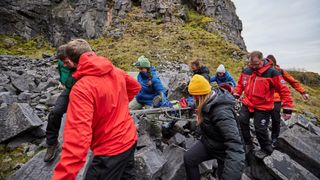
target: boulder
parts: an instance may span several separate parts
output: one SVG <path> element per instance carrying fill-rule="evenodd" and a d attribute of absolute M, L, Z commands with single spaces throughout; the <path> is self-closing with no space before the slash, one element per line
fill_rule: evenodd
<path fill-rule="evenodd" d="M 29 90 L 31 93 L 36 87 L 35 80 L 34 76 L 27 74 L 26 75 L 22 75 L 18 77 L 13 79 L 12 82 L 13 87 L 14 87 L 19 91 L 21 92 Z"/>
<path fill-rule="evenodd" d="M 286 179 L 307 180 L 317 180 L 318 178 L 299 164 L 293 160 L 287 155 L 275 150 L 272 154 L 271 156 L 268 156 L 263 160 L 267 168 L 272 175 L 277 179 Z"/>
<path fill-rule="evenodd" d="M 0 100 L 2 103 L 11 104 L 15 102 L 16 102 L 16 98 L 9 92 L 0 92 Z"/>
<path fill-rule="evenodd" d="M 10 180 L 51 180 L 52 178 L 53 172 L 56 165 L 59 161 L 60 157 L 54 158 L 56 159 L 49 163 L 45 163 L 43 160 L 46 152 L 46 150 L 42 150 L 37 154 L 29 161 L 25 164 L 18 170 L 12 175 L 7 179 Z M 77 176 L 76 180 L 83 180 L 85 176 L 85 173 L 88 168 L 91 161 L 92 161 L 93 155 L 91 151 L 90 151 L 87 156 L 87 160 L 85 165 L 84 166 L 79 172 Z"/>
<path fill-rule="evenodd" d="M 282 152 L 288 154 L 292 159 L 300 164 L 309 171 L 319 178 L 320 178 L 320 170 L 319 172 L 320 166 L 320 136 L 296 124 L 293 127 L 281 134 L 277 142 L 276 147 L 278 149 Z"/>
<path fill-rule="evenodd" d="M 161 179 L 165 179 L 176 180 L 186 179 L 186 174 L 184 165 L 183 156 L 186 150 L 176 145 L 172 144 L 165 149 L 163 154 L 166 161 L 166 162 L 163 167 L 162 172 Z"/>
<path fill-rule="evenodd" d="M 154 147 L 146 147 L 148 148 L 143 148 L 135 153 L 135 161 L 136 171 L 138 176 L 135 178 L 138 180 L 151 180 L 158 179 L 161 175 L 163 166 L 166 162 L 165 158 L 159 154 L 162 153 Z"/>
<path fill-rule="evenodd" d="M 171 100 L 179 100 L 183 97 L 187 97 L 188 95 L 188 85 L 190 80 L 190 76 L 186 73 L 180 73 L 170 79 L 168 86 L 168 98 Z"/>
<path fill-rule="evenodd" d="M 23 132 L 39 126 L 42 125 L 42 121 L 34 114 L 32 109 L 28 104 L 22 103 L 14 103 L 14 104 L 6 106 L 1 107 L 0 110 L 0 142 L 2 142 L 11 138 Z"/>

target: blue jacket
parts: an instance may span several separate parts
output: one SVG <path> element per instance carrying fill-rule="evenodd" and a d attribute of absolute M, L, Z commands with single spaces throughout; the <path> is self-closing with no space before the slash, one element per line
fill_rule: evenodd
<path fill-rule="evenodd" d="M 148 73 L 144 73 L 140 72 L 137 77 L 138 81 L 142 87 L 139 93 L 137 94 L 136 99 L 139 103 L 145 105 L 152 106 L 153 98 L 161 93 L 165 94 L 165 89 L 162 84 L 160 79 L 159 78 L 156 73 L 156 69 L 153 67 L 151 67 L 152 76 L 151 83 L 152 81 L 152 85 L 149 85 L 148 82 L 150 81 L 148 77 Z"/>
<path fill-rule="evenodd" d="M 212 76 L 210 79 L 210 83 L 216 81 L 218 85 L 219 84 L 224 83 L 228 83 L 228 82 L 232 83 L 233 87 L 237 86 L 236 85 L 236 84 L 233 77 L 231 75 L 228 71 L 226 71 L 223 77 L 216 76 Z"/>

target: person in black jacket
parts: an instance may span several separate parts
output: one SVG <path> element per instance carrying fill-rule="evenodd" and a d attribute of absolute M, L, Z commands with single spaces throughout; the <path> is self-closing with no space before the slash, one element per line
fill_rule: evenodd
<path fill-rule="evenodd" d="M 197 74 L 201 75 L 207 79 L 209 82 L 210 80 L 210 70 L 207 68 L 209 67 L 203 66 L 200 64 L 200 60 L 197 59 L 191 62 L 191 68 L 193 72 L 194 75 Z"/>
<path fill-rule="evenodd" d="M 197 102 L 198 106 L 197 113 L 197 124 L 199 125 L 202 132 L 202 136 L 200 140 L 184 154 L 184 161 L 187 177 L 188 180 L 200 180 L 200 174 L 198 165 L 204 161 L 212 159 L 217 159 L 218 163 L 218 176 L 220 180 L 230 179 L 234 180 L 241 179 L 241 177 L 245 162 L 245 155 L 239 132 L 235 118 L 234 107 L 235 100 L 231 94 L 226 90 L 217 88 L 212 90 L 208 81 L 202 76 L 198 75 L 194 75 L 188 87 L 189 92 Z"/>

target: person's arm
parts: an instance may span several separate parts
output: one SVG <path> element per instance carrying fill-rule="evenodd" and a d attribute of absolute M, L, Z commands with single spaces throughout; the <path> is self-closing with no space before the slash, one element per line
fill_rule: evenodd
<path fill-rule="evenodd" d="M 216 77 L 217 76 L 211 76 L 210 79 L 210 83 L 215 82 L 217 80 Z"/>
<path fill-rule="evenodd" d="M 61 158 L 54 171 L 52 180 L 75 179 L 79 171 L 82 167 L 86 160 L 86 156 L 91 143 L 92 135 L 92 124 L 94 108 L 94 100 L 90 90 L 87 90 L 87 88 L 81 88 L 81 81 L 73 87 L 70 95 L 70 99 L 67 112 L 67 117 L 64 129 L 64 134 L 63 136 L 64 140 L 62 148 Z"/>
<path fill-rule="evenodd" d="M 141 86 L 138 81 L 131 76 L 124 72 L 125 74 L 126 85 L 128 98 L 129 100 L 129 102 L 138 94 L 141 89 Z"/>
<path fill-rule="evenodd" d="M 165 88 L 163 86 L 161 81 L 159 77 L 153 77 L 152 80 L 152 85 L 154 90 L 160 95 L 163 93 L 165 93 Z"/>
<path fill-rule="evenodd" d="M 273 76 L 273 81 L 276 93 L 277 92 L 279 92 L 280 97 L 281 97 L 283 112 L 285 115 L 284 119 L 286 120 L 290 119 L 292 113 L 293 105 L 293 101 L 290 90 L 286 84 L 286 82 L 280 74 L 279 74 L 274 77 Z"/>
<path fill-rule="evenodd" d="M 243 80 L 243 76 L 244 76 L 242 72 L 241 74 L 236 87 L 233 93 L 233 94 L 236 98 L 240 98 L 240 95 L 241 97 L 243 90 L 244 92 Z"/>
<path fill-rule="evenodd" d="M 290 75 L 287 71 L 283 70 L 283 78 L 297 91 L 302 95 L 305 100 L 308 100 L 309 98 L 309 96 L 306 91 L 302 86 L 300 82 L 298 80 L 294 79 L 294 77 Z"/>
<path fill-rule="evenodd" d="M 234 88 L 235 86 L 236 88 L 236 83 L 234 79 L 230 73 L 228 73 L 228 82 L 231 82 Z"/>
<path fill-rule="evenodd" d="M 242 143 L 241 142 L 240 135 L 237 126 L 236 121 L 234 117 L 232 119 L 231 117 L 227 119 L 222 119 L 217 122 L 216 125 L 219 129 L 220 134 L 223 136 L 224 144 L 226 148 L 225 152 L 226 154 L 223 171 L 221 177 L 221 179 L 241 179 L 242 171 L 244 167 L 245 161 L 245 155 Z"/>

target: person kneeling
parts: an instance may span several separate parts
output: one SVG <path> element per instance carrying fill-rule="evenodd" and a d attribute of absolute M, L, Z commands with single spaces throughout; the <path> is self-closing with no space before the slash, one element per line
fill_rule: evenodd
<path fill-rule="evenodd" d="M 189 92 L 197 102 L 198 106 L 197 115 L 197 123 L 200 127 L 202 132 L 202 136 L 200 140 L 184 154 L 184 162 L 188 180 L 200 180 L 199 164 L 205 161 L 213 159 L 217 159 L 218 163 L 218 175 L 219 179 L 241 179 L 241 176 L 245 161 L 245 155 L 239 132 L 235 118 L 234 110 L 233 109 L 235 101 L 231 94 L 221 88 L 212 90 L 208 81 L 203 77 L 199 75 L 194 75 L 188 87 Z"/>

